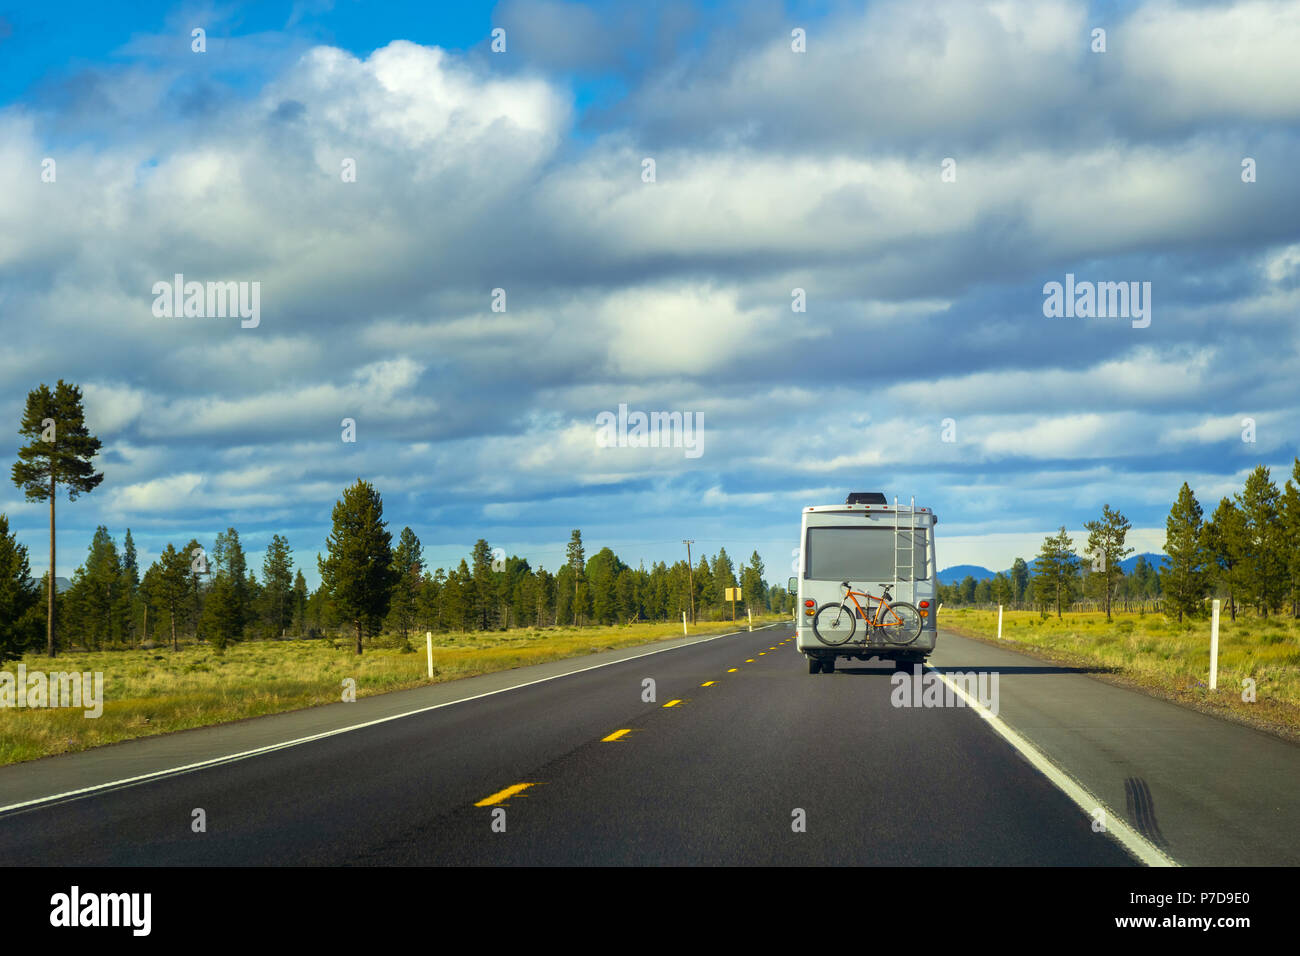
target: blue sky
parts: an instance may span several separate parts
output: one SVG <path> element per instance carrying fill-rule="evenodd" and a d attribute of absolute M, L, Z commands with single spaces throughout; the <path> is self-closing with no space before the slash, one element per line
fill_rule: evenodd
<path fill-rule="evenodd" d="M 1282 2 L 1167 3 L 579 4 L 519 0 L 496 4 L 149 4 L 0 9 L 0 211 L 0 419 L 15 423 L 4 448 L 12 461 L 26 391 L 62 377 L 85 387 L 89 421 L 104 442 L 101 489 L 60 509 L 60 574 L 71 573 L 100 522 L 118 536 L 129 526 L 145 555 L 235 526 L 256 560 L 273 532 L 287 535 L 311 581 L 340 489 L 360 475 L 380 487 L 394 531 L 411 524 L 435 567 L 456 563 L 478 537 L 554 569 L 572 528 L 633 562 L 677 559 L 683 537 L 741 559 L 758 548 L 774 581 L 785 578 L 802 506 L 839 501 L 852 489 L 916 498 L 939 513 L 939 563 L 1005 567 L 1061 524 L 1075 531 L 1107 502 L 1130 516 L 1138 550 L 1160 550 L 1168 507 L 1185 479 L 1209 508 L 1262 462 L 1284 481 L 1296 453 L 1300 371 L 1300 184 L 1292 174 L 1300 124 L 1300 7 Z M 179 272 L 189 280 L 259 282 L 262 321 L 154 316 L 152 287 Z M 1151 319 L 1045 317 L 1043 286 L 1069 275 L 1081 281 L 1150 283 Z M 703 416 L 703 451 L 599 446 L 596 418 L 619 407 Z M 0 500 L 38 572 L 47 566 L 45 512 L 6 482 Z M 192 28 L 207 30 L 207 52 L 191 52 Z M 355 419 L 357 442 L 341 441 L 343 418 Z M 506 52 L 489 49 L 495 27 L 506 30 Z M 806 52 L 790 49 L 794 28 L 806 30 Z M 793 289 L 804 289 L 807 311 L 791 311 Z"/>

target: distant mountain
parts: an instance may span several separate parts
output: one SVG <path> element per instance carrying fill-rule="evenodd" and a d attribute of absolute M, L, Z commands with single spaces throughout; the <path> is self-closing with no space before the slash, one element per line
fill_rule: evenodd
<path fill-rule="evenodd" d="M 996 573 L 982 566 L 964 564 L 950 567 L 939 571 L 938 582 L 945 585 L 958 584 L 968 575 L 977 581 L 994 578 Z M 1120 566 L 1124 574 L 1132 574 L 1139 558 L 1145 558 L 1147 562 L 1160 570 L 1164 570 L 1168 562 L 1168 557 L 1160 553 L 1145 552 L 1138 555 L 1133 555 L 1121 561 Z M 1032 558 L 1025 558 L 1029 562 L 1032 574 L 1033 562 Z M 1010 569 L 1006 569 L 1002 573 L 1010 576 Z"/>
<path fill-rule="evenodd" d="M 69 578 L 56 575 L 55 580 L 56 593 L 61 594 L 70 589 L 72 583 Z M 38 588 L 42 586 L 42 580 L 35 578 L 31 578 L 32 584 Z"/>
<path fill-rule="evenodd" d="M 1125 574 L 1131 574 L 1139 558 L 1145 558 L 1149 564 L 1153 565 L 1159 570 L 1163 570 L 1167 567 L 1168 561 L 1168 557 L 1161 553 L 1149 553 L 1149 552 L 1131 556 L 1123 560 L 1119 565 Z"/>
<path fill-rule="evenodd" d="M 960 583 L 965 577 L 970 576 L 977 581 L 986 578 L 993 578 L 995 573 L 982 566 L 964 564 L 954 566 L 941 570 L 937 576 L 939 583 L 946 585 Z"/>

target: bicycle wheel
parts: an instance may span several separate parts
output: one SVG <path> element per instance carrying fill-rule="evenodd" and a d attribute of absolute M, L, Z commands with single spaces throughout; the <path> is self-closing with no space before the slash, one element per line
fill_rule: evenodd
<path fill-rule="evenodd" d="M 887 606 L 892 613 L 884 615 L 887 622 L 882 624 L 880 628 L 889 643 L 896 645 L 907 645 L 916 641 L 922 629 L 922 619 L 917 608 L 908 602 L 892 602 Z M 897 615 L 898 621 L 894 620 L 893 615 Z"/>
<path fill-rule="evenodd" d="M 856 629 L 856 617 L 853 609 L 842 603 L 822 605 L 813 617 L 813 629 L 815 634 L 822 643 L 832 646 L 842 645 L 851 639 Z"/>

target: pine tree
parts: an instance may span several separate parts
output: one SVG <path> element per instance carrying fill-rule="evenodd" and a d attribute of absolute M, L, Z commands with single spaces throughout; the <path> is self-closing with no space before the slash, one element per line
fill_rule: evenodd
<path fill-rule="evenodd" d="M 1101 590 L 1108 622 L 1112 619 L 1111 614 L 1112 597 L 1116 583 L 1122 575 L 1121 561 L 1133 553 L 1133 548 L 1125 546 L 1126 536 L 1131 526 L 1127 518 L 1117 510 L 1112 510 L 1108 504 L 1104 504 L 1102 518 L 1097 521 L 1085 522 L 1084 527 L 1089 532 L 1087 553 L 1093 560 L 1092 574 L 1100 575 Z"/>
<path fill-rule="evenodd" d="M 1030 570 L 1028 564 L 1023 558 L 1017 557 L 1013 563 L 1011 570 L 1011 578 L 1013 590 L 1012 602 L 1019 604 L 1025 602 L 1029 590 Z"/>
<path fill-rule="evenodd" d="M 238 532 L 232 527 L 217 535 L 210 558 L 210 573 L 214 575 L 222 573 L 228 574 L 234 596 L 229 612 L 234 615 L 232 625 L 235 640 L 242 639 L 246 628 L 253 623 L 254 596 L 249 587 L 246 558 Z M 198 542 L 191 542 L 196 548 Z"/>
<path fill-rule="evenodd" d="M 457 606 L 461 609 L 460 620 L 458 630 L 474 630 L 476 625 L 474 613 L 476 594 L 476 590 L 472 572 L 463 558 L 457 568 L 457 587 L 458 591 Z"/>
<path fill-rule="evenodd" d="M 229 643 L 238 639 L 239 633 L 236 626 L 239 618 L 238 597 L 230 574 L 224 570 L 214 574 L 213 580 L 203 608 L 203 631 L 218 652 L 224 652 Z"/>
<path fill-rule="evenodd" d="M 1260 464 L 1248 476 L 1243 491 L 1235 496 L 1245 521 L 1245 594 L 1266 618 L 1271 609 L 1279 608 L 1287 592 L 1287 556 L 1284 552 L 1284 534 L 1279 520 L 1280 494 L 1277 487 L 1271 480 L 1268 468 Z"/>
<path fill-rule="evenodd" d="M 571 534 L 571 539 L 566 549 L 566 565 L 572 572 L 573 599 L 570 606 L 574 625 L 580 624 L 588 607 L 587 592 L 585 586 L 585 557 L 580 529 L 574 529 Z"/>
<path fill-rule="evenodd" d="M 29 442 L 20 448 L 11 475 L 14 484 L 23 489 L 27 500 L 49 502 L 50 556 L 47 593 L 47 656 L 56 656 L 56 593 L 55 504 L 59 485 L 63 485 L 70 501 L 94 490 L 103 480 L 104 475 L 94 471 L 92 461 L 101 447 L 101 441 L 90 434 L 85 425 L 81 389 L 60 379 L 53 393 L 44 383 L 29 393 L 19 431 Z"/>
<path fill-rule="evenodd" d="M 1062 616 L 1062 608 L 1072 602 L 1077 582 L 1078 559 L 1073 550 L 1073 542 L 1062 525 L 1057 535 L 1045 538 L 1042 548 L 1035 562 L 1035 572 L 1033 584 L 1036 599 L 1040 606 L 1047 607 L 1054 602 L 1059 620 Z"/>
<path fill-rule="evenodd" d="M 159 581 L 160 567 L 159 562 L 154 562 L 145 572 L 141 579 L 139 590 L 139 599 L 142 614 L 141 635 L 142 643 L 150 640 L 149 634 L 150 612 L 154 611 L 155 620 L 154 627 L 157 627 L 156 618 L 161 601 L 159 594 L 161 586 Z"/>
<path fill-rule="evenodd" d="M 375 633 L 389 609 L 396 580 L 392 566 L 391 534 L 386 529 L 381 498 L 373 486 L 359 478 L 335 505 L 332 514 L 333 527 L 327 542 L 328 558 L 317 558 L 323 588 L 356 633 L 356 654 L 362 654 L 365 633 Z"/>
<path fill-rule="evenodd" d="M 1246 570 L 1247 531 L 1244 516 L 1231 499 L 1223 497 L 1209 522 L 1204 525 L 1203 537 L 1211 578 L 1216 588 L 1227 593 L 1230 617 L 1235 622 L 1236 612 L 1236 595 L 1241 593 L 1243 584 L 1242 578 Z"/>
<path fill-rule="evenodd" d="M 298 637 L 302 637 L 305 633 L 308 592 L 306 581 L 301 569 L 298 569 L 294 580 L 292 599 L 293 608 L 292 619 L 292 625 L 294 632 Z"/>
<path fill-rule="evenodd" d="M 640 614 L 636 591 L 636 572 L 620 562 L 621 568 L 614 579 L 613 586 L 615 597 L 615 614 L 617 622 L 628 623 L 639 618 Z"/>
<path fill-rule="evenodd" d="M 440 608 L 446 628 L 451 631 L 467 631 L 471 609 L 470 604 L 466 599 L 468 587 L 472 586 L 468 564 L 463 558 L 457 567 L 448 573 L 442 591 Z"/>
<path fill-rule="evenodd" d="M 576 576 L 572 567 L 566 563 L 558 569 L 554 579 L 555 589 L 555 619 L 557 627 L 561 622 L 570 623 L 575 623 L 574 600 L 576 596 L 575 580 Z"/>
<path fill-rule="evenodd" d="M 31 579 L 27 550 L 10 531 L 7 515 L 0 513 L 0 663 L 20 657 L 25 650 L 39 640 L 41 588 Z"/>
<path fill-rule="evenodd" d="M 615 622 L 619 617 L 619 603 L 616 583 L 619 575 L 625 567 L 609 547 L 604 547 L 586 563 L 585 580 L 590 590 L 592 619 L 595 623 L 608 625 Z"/>
<path fill-rule="evenodd" d="M 555 577 L 546 571 L 543 567 L 539 567 L 537 574 L 538 585 L 536 594 L 537 606 L 537 627 L 546 626 L 548 621 L 554 619 L 556 595 L 557 591 Z"/>
<path fill-rule="evenodd" d="M 190 625 L 192 638 L 198 641 L 202 640 L 203 606 L 207 586 L 210 585 L 213 569 L 204 550 L 197 539 L 191 539 L 184 548 L 182 556 L 188 558 L 188 564 L 186 580 L 186 599 L 183 606 L 183 619 Z"/>
<path fill-rule="evenodd" d="M 415 622 L 419 594 L 424 572 L 422 548 L 421 542 L 409 526 L 403 528 L 394 552 L 394 570 L 398 576 L 390 612 L 395 627 L 405 642 Z"/>
<path fill-rule="evenodd" d="M 423 623 L 423 629 L 429 631 L 441 631 L 445 625 L 445 612 L 442 605 L 447 578 L 445 570 L 439 567 L 432 576 L 426 575 L 421 585 L 418 602 L 418 612 Z"/>
<path fill-rule="evenodd" d="M 496 593 L 497 589 L 491 547 L 485 539 L 480 538 L 476 541 L 471 554 L 472 566 L 472 588 L 471 611 L 474 629 L 486 631 L 496 629 Z"/>
<path fill-rule="evenodd" d="M 1013 597 L 1012 581 L 1005 573 L 999 572 L 995 576 L 992 583 L 992 597 L 994 602 L 1000 605 L 1010 605 Z"/>
<path fill-rule="evenodd" d="M 1171 608 L 1177 611 L 1180 623 L 1185 615 L 1199 614 L 1206 589 L 1206 560 L 1202 509 L 1188 484 L 1184 482 L 1166 523 L 1167 536 L 1164 548 L 1169 558 L 1169 567 L 1165 576 L 1165 592 Z"/>
<path fill-rule="evenodd" d="M 282 637 L 292 623 L 293 613 L 293 592 L 294 584 L 292 551 L 286 539 L 278 534 L 274 534 L 263 559 L 264 618 L 269 632 L 275 637 Z"/>
<path fill-rule="evenodd" d="M 129 527 L 125 534 L 121 565 L 122 573 L 120 588 L 124 605 L 125 633 L 130 647 L 134 649 L 136 642 L 136 624 L 139 595 L 140 579 L 136 549 Z"/>
<path fill-rule="evenodd" d="M 717 587 L 707 556 L 702 555 L 694 574 L 695 600 L 696 606 L 701 610 L 717 607 L 721 602 L 721 593 Z"/>
<path fill-rule="evenodd" d="M 748 607 L 761 609 L 765 607 L 767 601 L 764 564 L 758 552 L 754 549 L 746 566 L 740 582 L 743 592 L 743 596 Z"/>
<path fill-rule="evenodd" d="M 713 562 L 713 583 L 721 601 L 725 601 L 725 589 L 734 588 L 737 584 L 733 562 L 727 554 L 725 547 L 721 547 Z"/>
<path fill-rule="evenodd" d="M 168 614 L 174 652 L 179 649 L 177 630 L 177 618 L 184 614 L 190 592 L 191 558 L 183 551 L 178 551 L 170 542 L 155 565 L 154 582 L 151 592 L 159 607 Z"/>
<path fill-rule="evenodd" d="M 973 575 L 968 574 L 961 581 L 959 594 L 961 603 L 970 605 L 974 603 L 977 583 Z"/>
<path fill-rule="evenodd" d="M 1293 617 L 1300 617 L 1300 458 L 1294 458 L 1292 477 L 1286 482 L 1280 504 L 1280 512 L 1282 547 L 1283 553 L 1286 557 L 1287 587 Z"/>
<path fill-rule="evenodd" d="M 124 608 L 121 600 L 122 568 L 116 545 L 106 527 L 101 525 L 97 527 L 90 546 L 87 561 L 74 577 L 72 592 L 78 609 L 83 639 L 87 647 L 97 649 L 112 642 L 122 631 Z"/>

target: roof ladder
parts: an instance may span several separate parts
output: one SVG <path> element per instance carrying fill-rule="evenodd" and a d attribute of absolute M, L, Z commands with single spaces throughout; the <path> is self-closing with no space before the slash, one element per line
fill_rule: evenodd
<path fill-rule="evenodd" d="M 916 536 L 915 515 L 915 499 L 913 495 L 907 513 L 909 519 L 906 528 L 901 527 L 899 522 L 901 510 L 896 495 L 894 501 L 895 532 L 894 539 L 894 590 L 897 591 L 900 579 L 899 571 L 905 569 L 905 574 L 902 580 L 914 585 L 915 573 L 915 540 Z M 901 546 L 900 533 L 907 530 L 907 547 Z M 906 563 L 902 562 L 905 557 Z"/>

